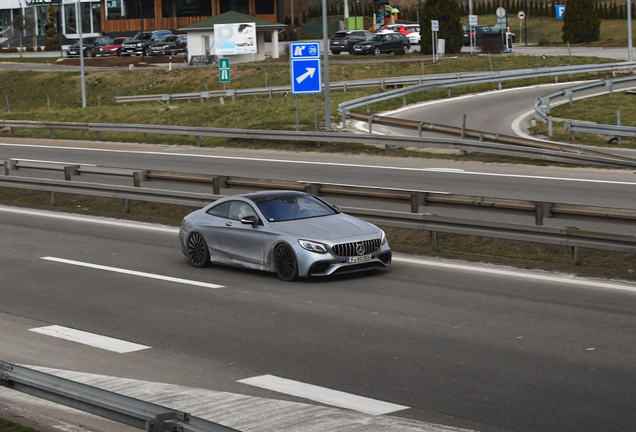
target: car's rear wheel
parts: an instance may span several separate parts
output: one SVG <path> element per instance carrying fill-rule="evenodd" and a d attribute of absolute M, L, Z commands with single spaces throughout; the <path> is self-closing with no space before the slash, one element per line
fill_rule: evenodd
<path fill-rule="evenodd" d="M 381 54 L 381 50 L 380 47 L 377 46 L 373 48 L 373 54 L 375 55 L 379 55 Z"/>
<path fill-rule="evenodd" d="M 409 46 L 407 44 L 403 44 L 402 48 L 404 52 L 404 53 L 408 53 L 409 51 Z"/>
<path fill-rule="evenodd" d="M 291 247 L 285 244 L 282 244 L 277 246 L 274 252 L 274 263 L 276 272 L 280 279 L 286 282 L 290 282 L 298 278 L 298 268 L 296 258 L 294 252 Z"/>
<path fill-rule="evenodd" d="M 208 246 L 205 240 L 201 234 L 194 232 L 189 236 L 187 244 L 188 257 L 189 257 L 191 263 L 194 267 L 201 268 L 208 266 L 210 262 L 210 258 L 209 253 Z"/>

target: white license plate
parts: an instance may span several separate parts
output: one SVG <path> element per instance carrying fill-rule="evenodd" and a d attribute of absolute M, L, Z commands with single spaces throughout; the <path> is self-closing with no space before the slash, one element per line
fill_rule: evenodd
<path fill-rule="evenodd" d="M 372 256 L 371 254 L 367 254 L 369 255 L 356 256 L 348 257 L 346 261 L 350 263 L 363 262 L 371 260 Z"/>
<path fill-rule="evenodd" d="M 340 44 L 340 42 L 338 41 L 334 41 L 333 44 L 336 45 Z"/>

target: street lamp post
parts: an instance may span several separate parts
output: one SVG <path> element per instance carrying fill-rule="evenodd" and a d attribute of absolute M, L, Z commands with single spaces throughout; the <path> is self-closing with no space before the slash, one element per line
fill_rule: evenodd
<path fill-rule="evenodd" d="M 323 47 L 324 69 L 324 90 L 325 112 L 325 127 L 326 131 L 331 131 L 331 117 L 330 94 L 329 64 L 328 49 L 329 49 L 328 40 L 328 32 L 327 9 L 326 0 L 322 0 L 322 13 L 323 35 Z"/>
<path fill-rule="evenodd" d="M 628 61 L 633 61 L 632 30 L 632 17 L 631 4 L 631 0 L 627 0 L 627 6 L 628 40 Z"/>
<path fill-rule="evenodd" d="M 79 40 L 80 62 L 80 70 L 81 76 L 80 78 L 81 88 L 82 108 L 86 108 L 87 104 L 86 103 L 85 75 L 84 64 L 84 53 L 82 35 L 81 3 L 80 0 L 78 0 L 76 6 L 77 28 Z"/>

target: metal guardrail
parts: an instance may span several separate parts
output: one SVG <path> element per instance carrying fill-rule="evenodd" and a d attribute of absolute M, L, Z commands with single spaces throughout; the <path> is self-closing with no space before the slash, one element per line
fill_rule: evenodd
<path fill-rule="evenodd" d="M 238 430 L 192 416 L 188 413 L 176 410 L 62 378 L 0 360 L 0 385 L 21 392 L 67 406 L 143 430 L 155 432 L 173 431 L 192 432 L 239 432 Z"/>
<path fill-rule="evenodd" d="M 538 69 L 505 71 L 494 72 L 486 76 L 478 77 L 464 78 L 434 83 L 428 83 L 395 90 L 376 95 L 361 98 L 345 102 L 339 105 L 338 109 L 344 121 L 353 109 L 388 100 L 399 98 L 403 98 L 404 105 L 406 105 L 406 95 L 425 91 L 445 88 L 449 90 L 453 87 L 478 84 L 499 83 L 506 81 L 531 78 L 550 77 L 557 77 L 560 75 L 565 75 L 585 73 L 593 73 L 624 70 L 633 70 L 636 66 L 636 62 L 619 63 L 543 68 Z"/>
<path fill-rule="evenodd" d="M 131 170 L 118 168 L 72 165 L 68 164 L 37 162 L 11 159 L 3 162 L 5 176 L 0 176 L 0 185 L 43 190 L 43 185 L 53 186 L 57 190 L 48 191 L 73 193 L 75 185 L 79 185 L 79 192 L 97 193 L 109 188 L 118 193 L 112 197 L 127 200 L 141 200 L 174 204 L 201 206 L 222 196 L 221 189 L 258 190 L 274 190 L 279 189 L 303 191 L 324 197 L 350 198 L 380 202 L 408 204 L 412 213 L 418 213 L 421 207 L 440 207 L 534 216 L 536 225 L 543 225 L 544 218 L 578 219 L 597 222 L 636 224 L 636 210 L 546 202 L 463 195 L 429 191 L 315 182 L 293 181 L 161 171 L 155 170 Z M 181 183 L 211 186 L 213 195 L 140 188 L 142 181 L 155 182 Z M 93 174 L 132 178 L 134 186 L 112 186 L 72 181 L 72 175 Z M 22 169 L 58 171 L 64 174 L 65 180 L 31 179 L 10 176 L 11 171 Z"/>
<path fill-rule="evenodd" d="M 294 141 L 340 143 L 351 143 L 383 145 L 388 149 L 396 146 L 449 149 L 468 152 L 477 152 L 584 165 L 636 168 L 636 160 L 624 157 L 598 152 L 594 155 L 580 151 L 565 151 L 557 145 L 550 149 L 539 146 L 525 146 L 460 139 L 429 137 L 386 136 L 374 134 L 339 133 L 306 131 L 302 132 L 278 130 L 233 129 L 163 125 L 84 123 L 54 122 L 40 122 L 24 120 L 0 120 L 0 127 L 9 128 L 12 136 L 15 128 L 49 129 L 54 138 L 56 130 L 92 131 L 98 135 L 102 132 L 116 132 L 154 134 L 164 134 L 194 136 L 199 147 L 201 136 L 243 139 L 255 139 L 281 141 Z"/>
<path fill-rule="evenodd" d="M 432 245 L 436 243 L 436 233 L 440 232 L 568 246 L 575 248 L 580 247 L 623 252 L 636 252 L 636 236 L 581 230 L 573 227 L 557 228 L 525 224 L 517 224 L 439 216 L 430 214 L 341 207 L 344 212 L 362 219 L 385 226 L 430 231 L 435 239 Z M 109 185 L 58 180 L 38 179 L 10 176 L 0 176 L 0 187 L 7 187 L 47 191 L 54 197 L 55 192 L 124 199 L 124 212 L 127 207 L 127 200 L 147 201 L 201 207 L 226 195 L 218 195 Z M 634 211 L 618 209 L 590 208 L 585 211 L 582 206 L 551 205 L 552 214 L 570 215 L 603 220 L 614 211 L 612 216 L 615 220 L 634 221 Z M 528 205 L 525 210 L 522 202 L 510 202 L 507 209 L 504 199 L 495 207 L 495 202 L 489 203 L 485 200 L 484 207 L 499 208 L 507 210 L 534 211 L 542 218 L 551 214 L 540 213 L 546 210 L 545 206 Z M 266 184 L 262 182 L 257 187 L 266 188 L 281 188 L 284 182 Z M 304 184 L 294 183 L 296 191 Z M 326 192 L 335 185 L 325 185 Z M 339 194 L 338 190 L 332 190 L 331 194 Z M 244 180 L 241 187 L 246 187 Z M 443 196 L 438 198 L 443 202 Z M 451 196 L 448 203 L 452 203 Z"/>
<path fill-rule="evenodd" d="M 609 93 L 613 93 L 613 86 L 620 83 L 636 81 L 636 76 L 627 76 L 618 78 L 601 80 L 577 85 L 554 91 L 541 96 L 535 100 L 534 105 L 535 117 L 539 120 L 548 125 L 548 136 L 553 136 L 553 119 L 550 111 L 552 99 L 564 96 L 568 98 L 571 105 L 573 102 L 573 93 L 600 87 L 607 87 Z M 571 132 L 571 139 L 575 138 L 575 132 L 588 132 L 601 134 L 632 137 L 636 135 L 636 128 L 627 127 L 615 125 L 600 125 L 566 119 L 564 122 L 564 129 Z"/>

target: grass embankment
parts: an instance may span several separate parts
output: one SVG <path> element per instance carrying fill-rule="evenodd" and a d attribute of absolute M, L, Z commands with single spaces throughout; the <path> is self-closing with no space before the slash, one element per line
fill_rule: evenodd
<path fill-rule="evenodd" d="M 27 427 L 22 426 L 16 423 L 0 418 L 0 432 L 38 432 L 37 430 Z"/>
<path fill-rule="evenodd" d="M 633 254 L 591 250 L 580 250 L 581 262 L 579 266 L 573 266 L 571 262 L 571 251 L 568 247 L 447 234 L 438 234 L 438 251 L 430 251 L 429 232 L 384 227 L 393 251 L 404 253 L 510 265 L 521 268 L 571 273 L 583 276 L 614 278 L 636 280 L 636 262 Z M 26 207 L 70 212 L 82 214 L 120 218 L 178 226 L 183 217 L 194 209 L 192 207 L 140 202 L 131 202 L 129 214 L 122 214 L 122 200 L 62 194 L 56 194 L 56 206 L 49 206 L 49 193 L 34 191 L 28 191 L 0 188 L 0 203 Z"/>
<path fill-rule="evenodd" d="M 572 105 L 568 103 L 551 108 L 552 117 L 593 122 L 601 124 L 617 124 L 617 110 L 621 110 L 621 125 L 636 127 L 636 94 L 629 94 L 625 92 L 617 92 L 613 93 L 574 101 Z M 622 143 L 619 147 L 617 142 L 608 143 L 612 136 L 601 135 L 586 133 L 577 133 L 574 141 L 570 140 L 570 132 L 565 132 L 560 121 L 554 123 L 552 140 L 598 146 L 636 149 L 636 138 L 622 137 Z M 547 135 L 547 125 L 539 123 L 530 130 L 536 134 Z"/>
<path fill-rule="evenodd" d="M 552 46 L 560 46 L 565 45 L 562 39 L 562 32 L 563 20 L 550 17 L 530 17 L 527 24 L 528 32 L 528 42 L 535 44 L 544 44 Z M 627 20 L 617 20 L 601 20 L 601 29 L 600 40 L 592 43 L 578 44 L 571 44 L 571 46 L 583 46 L 608 47 L 627 46 Z M 510 15 L 508 16 L 510 30 L 516 35 L 516 42 L 520 43 L 525 41 L 524 36 L 524 22 L 518 19 L 517 15 Z M 496 23 L 497 19 L 496 15 L 486 15 L 478 17 L 480 25 L 492 25 Z M 462 24 L 467 25 L 469 20 L 465 16 L 462 20 Z"/>
<path fill-rule="evenodd" d="M 204 91 L 206 82 L 209 90 L 221 89 L 222 85 L 218 82 L 218 68 L 209 68 L 177 69 L 172 71 L 149 69 L 130 71 L 92 71 L 86 74 L 87 109 L 81 109 L 79 74 L 72 72 L 0 72 L 0 81 L 4 84 L 0 92 L 0 102 L 9 97 L 11 112 L 7 112 L 5 104 L 0 104 L 0 116 L 7 119 L 142 124 L 161 124 L 211 127 L 294 130 L 296 122 L 295 97 L 276 93 L 273 97 L 240 97 L 235 100 L 226 99 L 222 105 L 218 98 L 202 104 L 199 100 L 170 102 L 180 109 L 168 109 L 164 106 L 142 103 L 124 105 L 115 103 L 115 96 L 126 95 L 176 93 Z M 422 74 L 422 62 L 402 62 L 398 63 L 360 63 L 331 66 L 330 73 L 333 81 Z M 343 152 L 371 154 L 381 150 L 363 145 L 317 145 L 312 143 L 259 142 L 210 138 L 201 138 L 202 146 L 224 146 L 294 150 Z M 255 64 L 234 66 L 231 71 L 232 83 L 228 88 L 264 87 L 266 72 L 268 85 L 289 85 L 289 66 Z M 491 58 L 493 70 L 502 70 L 564 65 L 570 64 L 567 57 L 495 56 Z M 444 60 L 436 64 L 424 63 L 425 74 L 466 71 L 491 70 L 488 56 L 466 56 L 460 58 Z M 333 121 L 338 122 L 337 106 L 344 101 L 379 93 L 379 87 L 353 90 L 331 92 Z M 301 130 L 314 130 L 313 101 L 312 96 L 301 96 L 300 101 L 300 118 Z M 145 142 L 165 144 L 194 145 L 195 137 L 186 137 L 150 134 Z M 432 157 L 468 160 L 521 162 L 517 159 L 469 154 L 469 156 L 438 155 Z M 102 133 L 99 139 L 108 141 L 141 142 L 143 134 Z M 407 103 L 443 98 L 447 95 L 443 89 L 407 96 Z M 95 139 L 95 134 L 85 132 L 57 131 L 56 139 Z M 497 84 L 453 88 L 454 95 L 497 89 Z M 49 131 L 18 129 L 15 136 L 43 138 L 51 136 Z M 374 113 L 402 106 L 401 98 L 372 106 Z M 550 78 L 514 82 L 503 86 L 513 86 L 552 82 Z M 607 59 L 584 57 L 573 59 L 576 64 L 609 62 Z M 428 153 L 400 150 L 393 153 L 397 156 L 432 156 Z M 317 96 L 318 121 L 324 120 L 323 96 Z M 461 125 L 461 113 L 457 118 L 447 120 L 450 125 Z M 51 110 L 47 110 L 47 94 L 50 98 Z M 567 79 L 579 79 L 573 75 Z M 101 96 L 101 106 L 97 105 Z"/>

